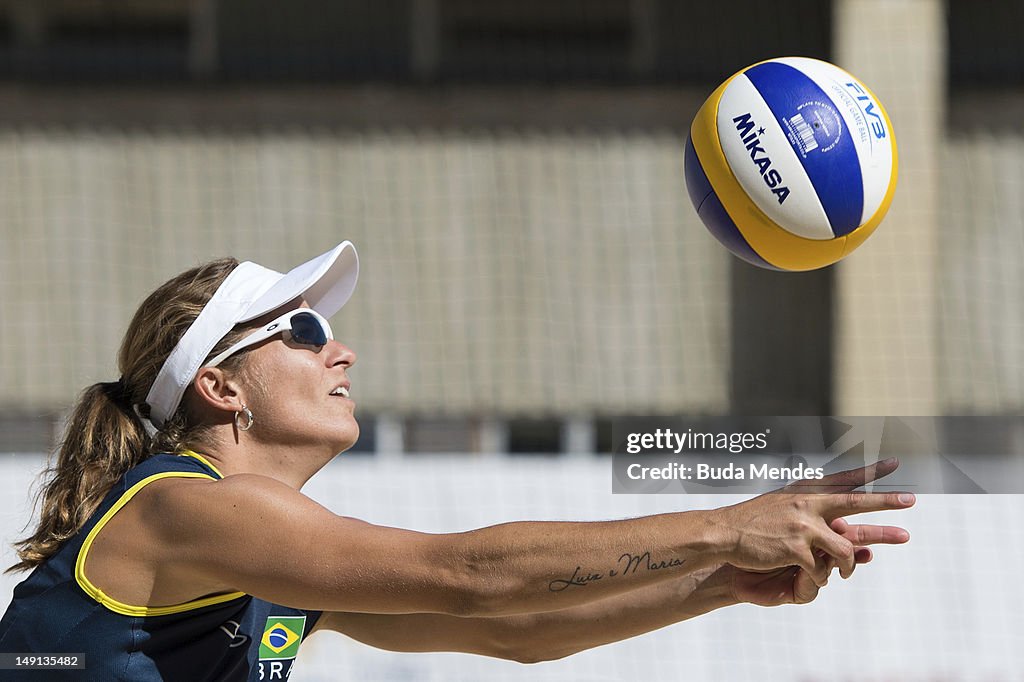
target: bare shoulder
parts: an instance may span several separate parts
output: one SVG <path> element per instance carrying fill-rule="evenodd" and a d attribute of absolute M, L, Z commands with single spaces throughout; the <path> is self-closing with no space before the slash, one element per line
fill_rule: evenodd
<path fill-rule="evenodd" d="M 273 478 L 256 474 L 236 474 L 217 480 L 186 478 L 170 478 L 151 484 L 146 506 L 147 520 L 171 539 L 181 532 L 193 539 L 205 527 L 210 530 L 217 530 L 220 523 L 227 521 L 234 527 L 241 523 L 249 524 L 261 522 L 281 524 L 297 518 L 312 522 L 340 518 L 304 494 Z"/>
<path fill-rule="evenodd" d="M 275 479 L 255 474 L 237 474 L 219 480 L 171 479 L 155 482 L 140 509 L 144 526 L 159 546 L 157 561 L 166 568 L 218 590 L 243 592 L 292 607 L 340 610 L 416 610 L 421 600 L 433 606 L 423 589 L 436 580 L 430 535 L 377 525 L 335 514 L 306 495 Z M 393 596 L 389 581 L 406 582 L 413 604 L 405 605 Z"/>
<path fill-rule="evenodd" d="M 247 553 L 254 547 L 262 547 L 271 555 L 285 548 L 299 556 L 318 553 L 327 544 L 338 547 L 347 545 L 376 526 L 353 518 L 339 516 L 301 492 L 275 479 L 257 474 L 236 474 L 217 480 L 195 479 L 171 479 L 156 482 L 141 511 L 146 526 L 159 541 L 165 552 L 164 561 L 183 560 L 202 563 L 212 558 L 216 563 L 229 556 L 226 550 L 235 550 L 236 555 Z"/>

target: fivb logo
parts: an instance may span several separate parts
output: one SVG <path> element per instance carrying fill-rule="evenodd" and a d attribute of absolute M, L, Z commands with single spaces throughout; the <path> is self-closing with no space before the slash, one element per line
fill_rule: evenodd
<path fill-rule="evenodd" d="M 869 126 L 876 139 L 880 140 L 886 138 L 886 126 L 882 116 L 879 112 L 880 108 L 876 104 L 862 86 L 855 82 L 846 82 L 845 86 L 852 91 L 853 95 L 864 112 L 866 116 L 870 117 Z"/>
<path fill-rule="evenodd" d="M 294 659 L 298 652 L 304 630 L 306 616 L 270 616 L 267 620 L 263 635 L 260 642 L 259 661 L 277 661 Z"/>

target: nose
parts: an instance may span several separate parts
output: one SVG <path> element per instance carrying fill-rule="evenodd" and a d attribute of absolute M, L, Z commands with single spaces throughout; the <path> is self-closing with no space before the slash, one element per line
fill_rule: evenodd
<path fill-rule="evenodd" d="M 347 368 L 351 367 L 355 364 L 357 357 L 354 351 L 336 340 L 330 340 L 327 347 L 330 349 L 329 360 L 331 367 L 340 366 Z"/>

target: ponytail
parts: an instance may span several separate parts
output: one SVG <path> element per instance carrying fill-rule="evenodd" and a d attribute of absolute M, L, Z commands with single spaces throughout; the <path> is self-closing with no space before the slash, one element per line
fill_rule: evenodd
<path fill-rule="evenodd" d="M 123 377 L 119 381 L 94 384 L 82 393 L 69 418 L 55 456 L 44 473 L 45 481 L 37 499 L 41 517 L 33 534 L 13 544 L 20 560 L 8 572 L 30 569 L 46 561 L 88 521 L 117 480 L 156 451 L 178 454 L 185 449 L 195 449 L 209 435 L 209 426 L 198 422 L 189 412 L 186 401 L 152 438 L 142 423 L 148 416 L 146 397 L 162 365 L 215 292 L 239 262 L 227 257 L 195 267 L 168 281 L 146 298 L 130 323 L 118 355 L 118 365 Z M 245 329 L 236 329 L 222 339 L 212 352 L 219 352 L 245 333 Z M 228 371 L 241 367 L 243 360 L 239 355 L 220 365 Z"/>
<path fill-rule="evenodd" d="M 149 438 L 139 418 L 132 409 L 128 392 L 122 381 L 94 384 L 83 392 L 69 419 L 56 455 L 56 461 L 44 472 L 48 479 L 37 500 L 42 514 L 34 534 L 14 544 L 20 561 L 7 571 L 17 571 L 32 568 L 48 559 L 65 541 L 76 533 L 94 512 L 109 490 L 123 474 L 149 456 Z"/>

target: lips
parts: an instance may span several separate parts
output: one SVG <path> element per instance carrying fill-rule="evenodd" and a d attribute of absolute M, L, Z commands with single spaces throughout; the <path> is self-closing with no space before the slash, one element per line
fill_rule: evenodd
<path fill-rule="evenodd" d="M 347 386 L 341 385 L 332 390 L 329 395 L 336 396 L 340 396 L 345 398 L 349 398 L 349 391 Z"/>

